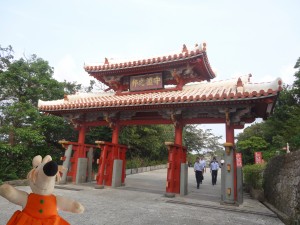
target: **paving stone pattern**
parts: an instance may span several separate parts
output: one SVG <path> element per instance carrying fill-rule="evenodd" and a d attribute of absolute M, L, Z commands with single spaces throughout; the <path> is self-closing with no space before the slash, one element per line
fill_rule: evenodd
<path fill-rule="evenodd" d="M 81 202 L 85 207 L 85 212 L 82 214 L 74 214 L 66 212 L 59 212 L 59 214 L 73 225 L 79 225 L 83 224 L 88 225 L 162 225 L 197 225 L 201 224 L 216 225 L 264 225 L 268 224 L 272 225 L 283 224 L 274 214 L 258 201 L 246 196 L 244 199 L 244 204 L 238 207 L 232 206 L 220 205 L 220 172 L 216 186 L 212 186 L 209 172 L 204 174 L 204 180 L 202 185 L 200 185 L 200 189 L 196 189 L 196 183 L 193 168 L 189 168 L 188 195 L 184 196 L 177 195 L 173 198 L 168 198 L 164 196 L 165 192 L 166 177 L 167 169 L 161 169 L 127 176 L 126 181 L 126 186 L 113 189 L 114 188 L 94 189 L 95 182 L 82 185 L 74 185 L 70 184 L 57 186 L 55 190 L 55 194 L 75 199 Z M 20 209 L 20 207 L 8 202 L 4 198 L 0 198 L 0 224 L 6 224 L 6 221 L 10 218 L 14 211 Z M 21 186 L 17 188 L 30 192 L 30 188 L 27 186 Z"/>

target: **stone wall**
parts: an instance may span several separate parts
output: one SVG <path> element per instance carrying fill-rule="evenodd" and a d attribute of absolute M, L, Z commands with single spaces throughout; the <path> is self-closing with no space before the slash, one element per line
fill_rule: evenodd
<path fill-rule="evenodd" d="M 290 219 L 292 221 L 298 220 L 300 217 L 300 151 L 296 151 L 284 155 L 280 155 L 273 158 L 269 161 L 266 168 L 264 172 L 264 191 L 266 200 L 280 211 L 286 214 Z"/>

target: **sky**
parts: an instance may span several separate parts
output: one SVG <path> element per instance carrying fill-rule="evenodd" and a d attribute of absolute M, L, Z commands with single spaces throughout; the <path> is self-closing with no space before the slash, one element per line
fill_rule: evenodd
<path fill-rule="evenodd" d="M 280 76 L 285 84 L 293 84 L 295 70 L 293 68 L 300 55 L 300 0 L 254 0 L 250 1 L 236 0 L 114 0 L 107 1 L 97 0 L 40 0 L 19 1 L 15 0 L 0 0 L 0 44 L 3 48 L 11 44 L 15 53 L 15 58 L 26 57 L 34 54 L 48 61 L 50 66 L 54 67 L 54 78 L 60 81 L 76 81 L 81 84 L 88 85 L 91 78 L 83 69 L 84 64 L 103 62 L 105 57 L 110 59 L 139 58 L 156 55 L 163 56 L 171 52 L 180 52 L 184 43 L 191 48 L 196 44 L 207 43 L 207 53 L 210 64 L 216 75 L 215 81 L 222 80 L 251 73 L 253 82 L 273 81 Z M 225 125 L 200 125 L 205 129 L 212 129 L 215 135 L 224 135 Z"/>

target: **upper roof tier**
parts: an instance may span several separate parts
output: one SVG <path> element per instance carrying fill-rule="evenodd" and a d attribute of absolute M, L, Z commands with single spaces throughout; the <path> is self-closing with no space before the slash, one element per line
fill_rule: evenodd
<path fill-rule="evenodd" d="M 186 83 L 194 82 L 209 81 L 215 77 L 215 75 L 209 63 L 206 52 L 206 44 L 203 42 L 203 46 L 196 44 L 193 50 L 189 50 L 184 44 L 182 50 L 183 51 L 173 54 L 168 54 L 163 56 L 146 58 L 138 60 L 123 61 L 115 63 L 110 62 L 106 57 L 104 63 L 94 64 L 86 64 L 84 67 L 85 71 L 98 80 L 105 84 L 111 89 L 119 93 L 130 90 L 130 81 L 132 76 L 142 75 L 145 77 L 152 76 L 157 73 L 161 74 L 162 81 L 163 85 L 175 85 L 180 90 Z"/>

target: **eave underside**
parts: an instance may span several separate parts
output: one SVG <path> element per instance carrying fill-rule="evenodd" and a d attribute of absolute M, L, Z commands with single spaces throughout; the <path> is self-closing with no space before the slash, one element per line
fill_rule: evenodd
<path fill-rule="evenodd" d="M 257 118 L 267 119 L 272 110 L 276 100 L 276 96 L 268 96 L 268 97 L 256 99 L 238 100 L 213 102 L 170 104 L 150 105 L 118 107 L 108 107 L 81 109 L 76 109 L 60 111 L 45 111 L 43 112 L 63 117 L 71 122 L 76 126 L 78 125 L 91 126 L 112 126 L 110 125 L 117 122 L 121 125 L 139 125 L 162 124 L 174 124 L 178 122 L 185 124 L 198 124 L 221 123 L 229 123 L 237 125 L 241 125 L 252 122 Z"/>

